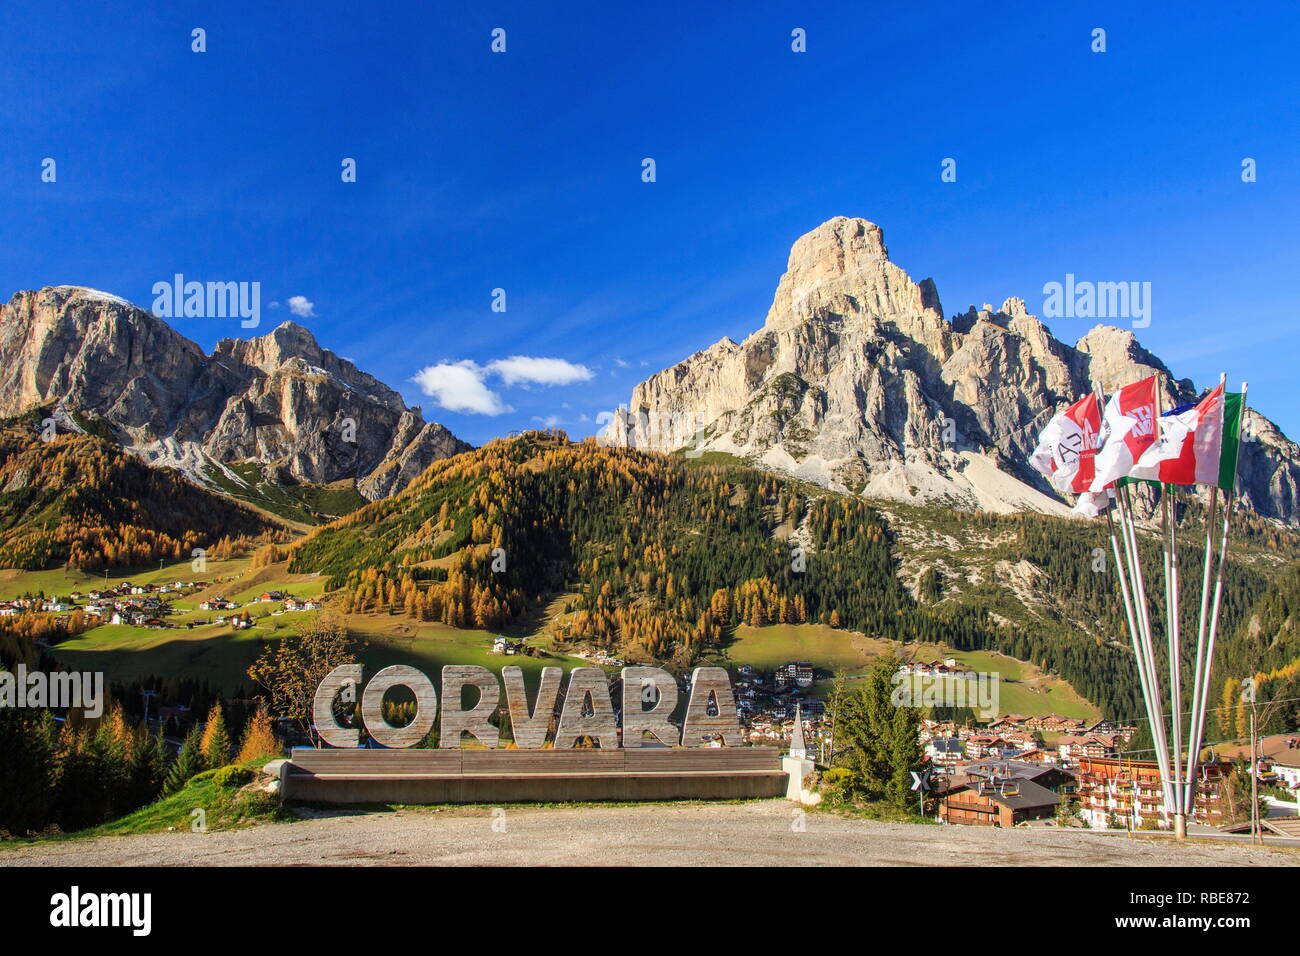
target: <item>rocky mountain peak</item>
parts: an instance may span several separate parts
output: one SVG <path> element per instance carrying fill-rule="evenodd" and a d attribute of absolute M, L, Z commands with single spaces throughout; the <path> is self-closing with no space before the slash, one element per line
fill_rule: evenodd
<path fill-rule="evenodd" d="M 398 490 L 431 461 L 469 448 L 440 425 L 424 422 L 418 409 L 407 409 L 397 392 L 320 346 L 312 332 L 294 322 L 286 322 L 264 335 L 250 339 L 221 339 L 210 357 L 161 319 L 113 295 L 79 287 L 61 286 L 17 294 L 0 308 L 0 417 L 10 417 L 44 403 L 57 403 L 107 421 L 126 448 L 151 463 L 177 466 L 203 484 L 225 464 L 254 460 L 306 482 L 323 483 L 355 478 L 362 493 L 378 497 Z M 382 470 L 383 480 L 366 480 Z"/>
<path fill-rule="evenodd" d="M 214 354 L 228 355 L 242 363 L 251 365 L 266 371 L 271 371 L 285 364 L 289 359 L 298 358 L 316 366 L 325 354 L 312 332 L 292 321 L 286 321 L 266 334 L 248 339 L 222 338 L 215 346 Z"/>
<path fill-rule="evenodd" d="M 890 319 L 912 324 L 923 314 L 942 320 L 942 311 L 934 285 L 929 279 L 917 283 L 890 261 L 881 227 L 862 218 L 836 217 L 797 239 L 791 249 L 786 272 L 781 278 L 764 326 L 770 328 L 786 326 L 818 318 L 846 319 L 850 321 Z"/>
<path fill-rule="evenodd" d="M 1154 374 L 1162 375 L 1165 408 L 1194 400 L 1198 392 L 1190 379 L 1177 380 L 1162 360 L 1142 346 L 1133 331 L 1099 324 L 1076 342 L 1075 350 L 1088 357 L 1089 381 L 1098 384 L 1106 395 L 1125 385 Z"/>
<path fill-rule="evenodd" d="M 722 452 L 838 490 L 906 501 L 939 500 L 956 507 L 1002 511 L 1035 510 L 1066 515 L 1066 506 L 1026 462 L 1050 414 L 1091 390 L 1094 380 L 1107 392 L 1158 372 L 1163 373 L 1166 408 L 1198 395 L 1191 380 L 1179 380 L 1127 330 L 1099 325 L 1072 346 L 1058 340 L 1017 296 L 945 320 L 933 281 L 915 282 L 889 259 L 881 228 L 866 220 L 837 217 L 796 239 L 764 325 L 738 345 L 726 338 L 635 386 L 628 407 L 617 411 L 601 438 L 611 444 L 669 451 L 684 448 Z M 1243 451 L 1243 495 L 1262 514 L 1293 522 L 1300 519 L 1300 449 L 1258 415 L 1258 440 Z"/>

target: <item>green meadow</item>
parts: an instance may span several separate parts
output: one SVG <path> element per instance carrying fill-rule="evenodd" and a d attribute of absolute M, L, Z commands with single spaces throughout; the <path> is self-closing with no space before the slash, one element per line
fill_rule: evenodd
<path fill-rule="evenodd" d="M 0 600 L 8 600 L 30 593 L 44 592 L 47 596 L 66 595 L 72 591 L 85 591 L 99 587 L 116 586 L 127 580 L 134 584 L 169 583 L 179 580 L 207 584 L 214 584 L 240 577 L 247 571 L 250 562 L 247 557 L 223 560 L 207 560 L 204 572 L 194 571 L 189 560 L 166 563 L 161 568 L 154 566 L 132 569 L 110 569 L 108 573 L 90 573 L 62 568 L 40 571 L 0 570 Z"/>
<path fill-rule="evenodd" d="M 904 645 L 898 642 L 873 638 L 816 624 L 759 627 L 737 626 L 720 662 L 735 665 L 746 664 L 767 672 L 789 661 L 804 660 L 813 663 L 817 679 L 813 693 L 823 697 L 831 693 L 831 676 L 840 671 L 851 678 L 862 675 L 878 655 L 889 652 L 903 659 L 924 660 L 952 658 L 977 672 L 1000 674 L 998 711 L 1029 716 L 1055 714 L 1071 717 L 1099 718 L 1099 710 L 1075 692 L 1071 684 L 1056 676 L 1045 674 L 1033 665 L 992 651 L 957 651 L 943 645 L 923 644 Z"/>
<path fill-rule="evenodd" d="M 123 625 L 103 625 L 57 645 L 54 655 L 76 670 L 104 671 L 107 681 L 127 682 L 155 675 L 205 679 L 231 694 L 237 687 L 252 688 L 246 671 L 266 645 L 291 632 L 295 624 L 316 612 L 290 612 L 272 617 L 269 603 L 255 626 L 236 632 L 228 624 L 154 630 Z M 346 623 L 356 643 L 357 656 L 370 673 L 393 664 L 407 664 L 435 677 L 446 664 L 479 664 L 496 672 L 508 664 L 522 668 L 527 686 L 535 688 L 544 666 L 557 666 L 566 671 L 587 661 L 546 651 L 539 657 L 524 655 L 499 656 L 489 653 L 494 635 L 484 630 L 462 630 L 434 624 L 416 624 L 383 614 L 350 617 Z"/>

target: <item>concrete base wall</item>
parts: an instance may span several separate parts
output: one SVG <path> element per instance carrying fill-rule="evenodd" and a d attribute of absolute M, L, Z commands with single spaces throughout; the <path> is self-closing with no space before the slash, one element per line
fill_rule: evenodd
<path fill-rule="evenodd" d="M 755 772 L 611 774 L 569 775 L 533 774 L 516 776 L 499 774 L 476 776 L 462 775 L 424 778 L 378 775 L 364 779 L 357 776 L 317 776 L 288 773 L 282 776 L 282 795 L 285 799 L 314 802 L 432 804 L 534 802 L 642 801 L 781 797 L 786 793 L 788 775 L 780 771 Z"/>

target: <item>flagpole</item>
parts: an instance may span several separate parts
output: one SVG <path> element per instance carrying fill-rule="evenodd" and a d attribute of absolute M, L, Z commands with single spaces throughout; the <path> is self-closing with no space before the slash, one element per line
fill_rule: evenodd
<path fill-rule="evenodd" d="M 1150 686 L 1149 666 L 1146 661 L 1138 621 L 1134 611 L 1134 602 L 1131 597 L 1128 579 L 1129 572 L 1121 552 L 1110 507 L 1106 513 L 1112 548 L 1115 558 L 1126 617 L 1134 652 L 1144 710 L 1152 733 L 1153 745 L 1160 751 L 1155 741 L 1159 739 L 1162 722 L 1158 707 L 1153 711 L 1152 704 L 1158 699 Z M 1114 500 L 1121 513 L 1121 531 L 1124 512 L 1118 493 Z M 1125 539 L 1125 552 L 1127 552 L 1127 539 Z"/>
<path fill-rule="evenodd" d="M 1199 762 L 1199 747 L 1201 719 L 1208 698 L 1209 686 L 1208 675 L 1203 674 L 1207 618 L 1215 551 L 1213 530 L 1217 511 L 1219 487 L 1216 482 L 1211 488 L 1209 508 L 1205 521 L 1205 539 L 1201 597 L 1198 618 L 1197 649 L 1192 689 L 1192 706 L 1188 728 L 1187 773 L 1183 796 L 1184 811 L 1189 817 L 1193 813 L 1196 772 Z M 1226 373 L 1221 373 L 1219 386 L 1223 397 L 1221 401 L 1226 404 Z"/>
<path fill-rule="evenodd" d="M 1183 809 L 1182 795 L 1184 782 L 1182 778 L 1181 674 L 1180 603 L 1177 554 L 1176 513 L 1176 501 L 1172 486 L 1164 485 L 1162 489 L 1163 509 L 1167 517 L 1169 531 L 1167 545 L 1167 576 L 1166 583 L 1167 599 L 1171 716 L 1171 723 L 1173 739 L 1172 750 L 1174 769 L 1175 815 L 1175 835 L 1180 841 L 1186 838 L 1186 816 Z"/>
<path fill-rule="evenodd" d="M 1140 551 L 1128 488 L 1117 483 L 1118 499 L 1121 503 L 1120 509 L 1121 523 L 1129 558 L 1137 620 L 1139 624 L 1140 638 L 1136 650 L 1141 674 L 1144 678 L 1149 716 L 1158 766 L 1164 786 L 1167 805 L 1172 804 L 1172 789 L 1169 784 L 1167 740 L 1163 714 L 1160 705 L 1159 680 L 1155 668 L 1154 650 L 1151 635 L 1150 613 L 1146 597 L 1140 557 Z"/>
<path fill-rule="evenodd" d="M 1225 489 L 1222 530 L 1207 646 L 1205 671 L 1203 679 L 1203 704 L 1199 714 L 1195 741 L 1198 753 L 1203 738 L 1209 683 L 1217 634 L 1217 627 L 1232 514 L 1239 500 L 1236 489 L 1241 451 L 1241 444 L 1247 406 L 1248 383 L 1243 382 L 1237 432 L 1237 454 L 1234 459 L 1232 480 L 1229 491 Z"/>
<path fill-rule="evenodd" d="M 1153 730 L 1159 725 L 1158 717 L 1152 711 L 1150 702 L 1156 698 L 1149 692 L 1149 676 L 1142 649 L 1138 620 L 1134 608 L 1134 599 L 1130 592 L 1128 567 L 1125 558 L 1127 551 L 1127 538 L 1125 538 L 1125 549 L 1122 555 L 1111 506 L 1106 509 L 1107 524 L 1117 571 L 1126 619 L 1133 647 L 1145 712 L 1149 723 Z M 1111 504 L 1120 509 L 1121 530 L 1123 527 L 1124 510 L 1118 487 L 1110 488 Z M 1098 404 L 1099 414 L 1105 405 L 1104 395 L 1098 384 L 1094 382 L 1094 391 Z"/>
<path fill-rule="evenodd" d="M 1182 810 L 1181 709 L 1181 649 L 1179 629 L 1179 602 L 1176 547 L 1176 514 L 1173 510 L 1173 486 L 1160 482 L 1161 534 L 1163 554 L 1164 594 L 1169 681 L 1171 732 L 1173 739 L 1172 756 L 1166 760 L 1165 772 L 1169 780 L 1167 812 L 1172 814 L 1176 839 L 1183 841 L 1186 835 L 1186 820 Z M 1153 444 L 1161 440 L 1160 422 L 1162 417 L 1164 377 L 1162 373 L 1157 378 L 1152 435 Z"/>
<path fill-rule="evenodd" d="M 1199 763 L 1198 728 L 1209 687 L 1202 689 L 1203 675 L 1206 630 L 1214 555 L 1214 523 L 1217 512 L 1218 486 L 1212 488 L 1205 530 L 1205 554 L 1203 570 L 1201 598 L 1198 619 L 1197 649 L 1193 681 L 1191 710 L 1189 721 L 1187 760 L 1187 780 L 1184 786 L 1183 804 L 1185 813 L 1191 814 L 1196 767 Z"/>

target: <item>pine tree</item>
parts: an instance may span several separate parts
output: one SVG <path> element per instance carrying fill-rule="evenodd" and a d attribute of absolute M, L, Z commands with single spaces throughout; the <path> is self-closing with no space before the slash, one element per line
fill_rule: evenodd
<path fill-rule="evenodd" d="M 129 793 L 133 759 L 133 750 L 120 705 L 114 705 L 111 711 L 102 718 L 90 739 L 89 754 L 95 770 L 94 774 L 96 782 L 93 814 L 96 821 L 112 819 L 126 812 L 130 799 Z"/>
<path fill-rule="evenodd" d="M 167 776 L 168 762 L 169 756 L 165 739 L 161 733 L 151 735 L 142 724 L 137 733 L 137 758 L 133 770 L 131 792 L 132 807 L 139 807 L 154 801 L 161 792 Z"/>
<path fill-rule="evenodd" d="M 75 727 L 66 720 L 60 730 L 56 746 L 57 781 L 55 788 L 53 820 L 65 833 L 79 830 L 101 821 L 100 795 L 98 790 L 97 765 L 91 750 L 88 731 Z"/>
<path fill-rule="evenodd" d="M 0 789 L 0 830 L 19 835 L 44 829 L 50 820 L 52 788 L 55 772 L 54 748 L 55 744 L 55 722 L 48 710 L 24 711 L 12 708 L 0 708 L 0 767 L 4 768 L 6 783 Z"/>
<path fill-rule="evenodd" d="M 205 769 L 205 763 L 201 745 L 201 731 L 195 726 L 186 737 L 181 748 L 166 777 L 163 790 L 164 794 L 172 794 L 182 789 L 191 778 Z"/>
<path fill-rule="evenodd" d="M 834 716 L 836 746 L 847 748 L 837 764 L 855 771 L 854 788 L 857 796 L 870 801 L 882 801 L 904 809 L 909 805 L 911 772 L 919 768 L 923 755 L 916 735 L 921 713 L 917 707 L 896 706 L 893 698 L 893 678 L 900 662 L 891 655 L 877 659 L 866 677 L 855 691 L 844 695 Z"/>
<path fill-rule="evenodd" d="M 264 706 L 249 718 L 240 742 L 236 763 L 243 763 L 263 757 L 280 757 L 284 750 L 274 735 L 269 714 Z"/>
<path fill-rule="evenodd" d="M 200 747 L 206 769 L 215 769 L 225 766 L 230 763 L 231 742 L 220 702 L 215 702 L 209 712 L 200 743 Z"/>

